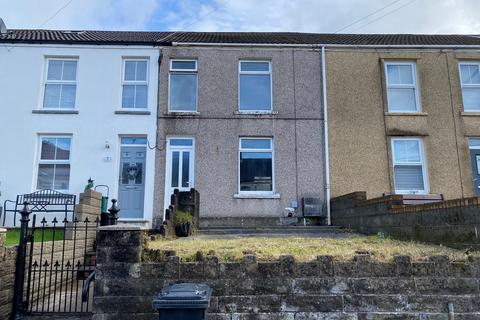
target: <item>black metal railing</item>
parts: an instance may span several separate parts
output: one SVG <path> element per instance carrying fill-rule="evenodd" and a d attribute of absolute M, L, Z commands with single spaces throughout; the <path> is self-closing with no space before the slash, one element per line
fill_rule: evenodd
<path fill-rule="evenodd" d="M 44 217 L 37 227 L 36 222 L 36 214 L 32 215 L 31 225 L 29 225 L 31 212 L 26 201 L 23 209 L 18 212 L 22 215 L 20 234 L 19 255 L 17 265 L 15 300 L 16 301 L 15 310 L 17 315 L 31 314 L 62 313 L 62 314 L 91 312 L 92 294 L 88 300 L 82 302 L 82 291 L 89 278 L 88 283 L 92 280 L 91 275 L 95 269 L 95 253 L 97 228 L 100 222 L 97 217 L 94 222 L 86 218 L 82 221 L 76 219 L 59 221 L 54 217 L 50 222 Z M 89 291 L 94 289 L 89 286 Z"/>

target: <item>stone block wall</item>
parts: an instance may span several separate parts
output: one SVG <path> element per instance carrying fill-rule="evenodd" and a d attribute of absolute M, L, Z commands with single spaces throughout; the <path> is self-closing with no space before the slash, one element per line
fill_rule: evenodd
<path fill-rule="evenodd" d="M 158 315 L 152 306 L 152 300 L 164 285 L 181 282 L 207 283 L 214 289 L 209 312 L 209 320 L 232 320 L 261 319 L 265 320 L 350 319 L 449 319 L 449 304 L 457 319 L 480 319 L 480 259 L 464 262 L 452 262 L 445 256 L 433 256 L 421 262 L 412 261 L 408 256 L 398 256 L 390 263 L 374 261 L 368 256 L 356 256 L 352 261 L 338 261 L 330 256 L 319 256 L 316 260 L 308 262 L 296 262 L 292 256 L 282 256 L 278 261 L 268 262 L 257 261 L 255 256 L 247 255 L 239 262 L 220 262 L 217 256 L 207 256 L 201 261 L 185 263 L 176 256 L 157 255 L 158 261 L 152 262 L 141 261 L 144 242 L 143 232 L 133 227 L 102 227 L 99 232 L 93 320 L 158 319 Z"/>
<path fill-rule="evenodd" d="M 365 192 L 356 192 L 331 199 L 331 217 L 333 225 L 346 227 L 365 234 L 374 234 L 381 232 L 388 236 L 404 240 L 411 240 L 441 244 L 459 247 L 469 247 L 480 248 L 480 211 L 479 198 L 465 198 L 418 205 L 403 205 L 402 195 L 391 195 L 379 198 L 367 199 Z"/>
<path fill-rule="evenodd" d="M 15 267 L 17 256 L 17 247 L 5 247 L 6 231 L 8 230 L 0 228 L 0 319 L 9 319 L 12 313 L 14 293 L 15 271 Z"/>

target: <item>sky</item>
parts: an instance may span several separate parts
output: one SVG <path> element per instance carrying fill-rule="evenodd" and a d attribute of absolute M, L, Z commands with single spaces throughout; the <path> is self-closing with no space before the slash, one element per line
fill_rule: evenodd
<path fill-rule="evenodd" d="M 30 28 L 80 30 L 191 31 L 274 31 L 328 33 L 428 33 L 432 34 L 461 33 L 480 34 L 480 0 L 245 0 L 60 0 L 0 0 L 0 16 L 9 28 L 15 29 Z"/>

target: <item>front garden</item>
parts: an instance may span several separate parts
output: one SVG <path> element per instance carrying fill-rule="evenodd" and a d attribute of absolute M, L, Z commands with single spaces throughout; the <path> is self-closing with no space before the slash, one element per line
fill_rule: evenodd
<path fill-rule="evenodd" d="M 395 240 L 378 236 L 367 236 L 352 234 L 341 237 L 307 237 L 295 236 L 279 237 L 271 236 L 265 237 L 256 236 L 231 238 L 229 237 L 214 239 L 195 237 L 172 239 L 168 240 L 162 239 L 148 242 L 148 249 L 172 252 L 173 251 L 184 261 L 195 261 L 199 254 L 203 255 L 214 254 L 222 261 L 240 261 L 245 254 L 255 254 L 259 261 L 270 261 L 277 260 L 280 255 L 293 255 L 297 261 L 310 261 L 321 255 L 332 255 L 338 260 L 348 260 L 357 254 L 371 254 L 377 261 L 391 261 L 395 255 L 409 255 L 414 260 L 420 261 L 430 256 L 439 255 L 446 255 L 452 260 L 464 260 L 473 255 L 480 255 L 480 253 L 473 253 L 463 250 L 457 250 L 437 245 L 424 244 L 416 242 Z"/>

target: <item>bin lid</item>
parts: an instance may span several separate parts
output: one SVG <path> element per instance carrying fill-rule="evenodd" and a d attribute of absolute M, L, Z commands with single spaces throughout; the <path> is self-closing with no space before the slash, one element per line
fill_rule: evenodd
<path fill-rule="evenodd" d="M 153 301 L 153 305 L 155 309 L 176 308 L 208 308 L 212 291 L 212 290 L 207 284 L 187 283 L 183 283 L 179 284 L 175 284 L 164 288 Z"/>

